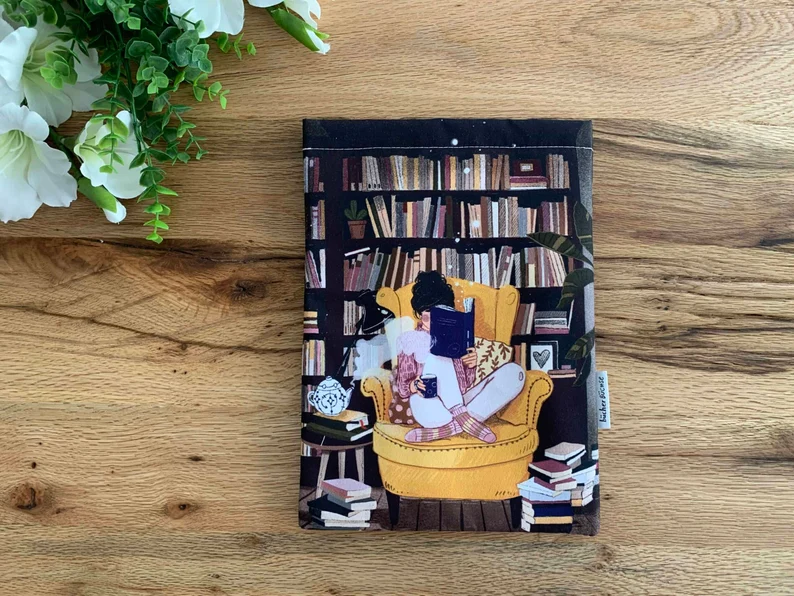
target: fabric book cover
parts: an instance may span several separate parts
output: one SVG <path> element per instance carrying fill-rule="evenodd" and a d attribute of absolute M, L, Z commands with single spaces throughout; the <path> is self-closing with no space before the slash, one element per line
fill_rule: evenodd
<path fill-rule="evenodd" d="M 303 528 L 326 531 L 429 530 L 598 533 L 600 496 L 593 287 L 592 194 L 592 124 L 587 120 L 304 120 L 304 174 L 306 246 L 302 388 L 302 446 L 299 521 Z"/>

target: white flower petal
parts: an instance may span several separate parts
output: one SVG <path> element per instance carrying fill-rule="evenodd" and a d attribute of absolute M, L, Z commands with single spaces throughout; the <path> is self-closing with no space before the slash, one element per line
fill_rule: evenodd
<path fill-rule="evenodd" d="M 286 0 L 286 6 L 296 13 L 306 22 L 316 29 L 317 23 L 311 15 L 314 14 L 318 19 L 321 15 L 321 11 L 319 3 L 317 0 Z"/>
<path fill-rule="evenodd" d="M 36 192 L 19 173 L 0 173 L 0 220 L 4 223 L 32 217 L 41 205 Z"/>
<path fill-rule="evenodd" d="M 201 37 L 208 37 L 218 30 L 218 26 L 221 18 L 221 11 L 220 0 L 169 0 L 169 7 L 174 14 L 180 16 L 184 15 L 190 11 L 190 14 L 186 17 L 193 22 L 202 21 L 204 25 L 203 29 L 199 32 Z M 182 23 L 176 19 L 176 21 Z"/>
<path fill-rule="evenodd" d="M 88 55 L 76 48 L 75 51 L 79 60 L 75 60 L 74 68 L 77 74 L 77 79 L 78 83 L 92 81 L 101 75 L 101 68 L 98 59 L 98 54 L 96 49 L 90 47 Z"/>
<path fill-rule="evenodd" d="M 72 109 L 75 111 L 90 111 L 93 103 L 99 99 L 103 98 L 107 92 L 108 88 L 106 84 L 96 84 L 91 81 L 86 82 L 79 82 L 74 85 L 64 85 L 63 92 L 72 101 Z"/>
<path fill-rule="evenodd" d="M 312 31 L 307 29 L 306 33 L 310 38 L 314 44 L 318 48 L 316 51 L 320 54 L 326 54 L 330 49 L 330 44 L 325 42 L 321 39 Z"/>
<path fill-rule="evenodd" d="M 44 141 L 49 134 L 49 129 L 46 123 L 39 114 L 32 111 L 27 107 L 13 104 L 7 104 L 0 107 L 0 135 L 12 130 L 20 130 L 36 141 Z"/>
<path fill-rule="evenodd" d="M 67 207 L 76 199 L 77 185 L 75 179 L 68 174 L 69 162 L 65 154 L 42 143 L 36 148 L 39 159 L 32 160 L 28 174 L 28 182 L 36 191 L 41 202 L 52 207 Z"/>
<path fill-rule="evenodd" d="M 56 89 L 39 75 L 25 76 L 21 80 L 28 105 L 31 109 L 41 115 L 49 125 L 57 127 L 68 119 L 72 113 L 72 101 L 62 90 Z"/>
<path fill-rule="evenodd" d="M 109 192 L 116 197 L 122 199 L 134 198 L 140 195 L 145 189 L 140 183 L 141 167 L 131 169 L 128 167 L 132 158 L 123 156 L 124 164 L 115 164 L 115 173 L 108 174 L 104 186 Z"/>
<path fill-rule="evenodd" d="M 24 65 L 28 57 L 30 48 L 36 38 L 37 34 L 36 30 L 28 27 L 21 27 L 6 36 L 0 43 L 0 76 L 11 89 L 18 90 L 20 85 Z"/>
<path fill-rule="evenodd" d="M 126 216 L 126 208 L 121 202 L 117 200 L 116 203 L 116 210 L 115 212 L 105 209 L 103 209 L 106 217 L 109 222 L 119 224 Z"/>
<path fill-rule="evenodd" d="M 21 87 L 17 90 L 12 90 L 1 77 L 0 79 L 0 105 L 4 105 L 10 103 L 20 105 L 24 99 L 24 93 Z"/>
<path fill-rule="evenodd" d="M 220 10 L 220 19 L 215 31 L 224 32 L 233 35 L 240 33 L 242 29 L 244 21 L 244 4 L 243 0 L 219 0 Z"/>
<path fill-rule="evenodd" d="M 249 4 L 255 7 L 264 8 L 268 8 L 279 4 L 283 2 L 283 0 L 249 0 Z"/>

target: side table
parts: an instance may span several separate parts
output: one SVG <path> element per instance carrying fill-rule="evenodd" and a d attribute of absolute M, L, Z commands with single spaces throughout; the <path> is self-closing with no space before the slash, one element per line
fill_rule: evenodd
<path fill-rule="evenodd" d="M 320 455 L 320 465 L 318 476 L 315 498 L 319 498 L 322 493 L 321 485 L 325 478 L 326 471 L 331 452 L 337 452 L 339 475 L 340 479 L 345 477 L 345 471 L 346 455 L 348 451 L 354 450 L 355 454 L 358 479 L 360 482 L 364 482 L 364 448 L 368 446 L 372 445 L 372 441 L 347 445 L 323 445 L 308 441 L 304 439 L 303 444 L 316 450 Z"/>

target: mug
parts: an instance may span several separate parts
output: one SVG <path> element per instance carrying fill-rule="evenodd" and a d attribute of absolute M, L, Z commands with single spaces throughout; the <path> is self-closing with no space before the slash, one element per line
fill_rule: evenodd
<path fill-rule="evenodd" d="M 423 397 L 430 399 L 438 396 L 437 378 L 435 374 L 428 374 L 426 375 L 421 375 L 420 379 L 423 383 L 425 385 L 425 389 L 422 393 Z"/>

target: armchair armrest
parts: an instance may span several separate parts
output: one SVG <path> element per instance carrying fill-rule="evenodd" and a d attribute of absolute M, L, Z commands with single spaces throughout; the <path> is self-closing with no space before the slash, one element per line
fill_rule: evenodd
<path fill-rule="evenodd" d="M 539 371 L 526 371 L 526 378 L 524 388 L 521 394 L 515 399 L 503 410 L 496 415 L 501 419 L 515 425 L 526 425 L 533 429 L 537 427 L 538 418 L 542 404 L 549 396 L 553 389 L 553 383 L 551 379 L 546 373 Z"/>
<path fill-rule="evenodd" d="M 383 369 L 373 369 L 368 371 L 363 375 L 361 385 L 361 390 L 363 394 L 372 398 L 375 404 L 376 414 L 378 422 L 389 422 L 389 416 L 388 412 L 389 406 L 392 400 L 391 377 L 390 371 Z"/>

